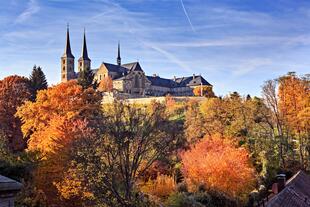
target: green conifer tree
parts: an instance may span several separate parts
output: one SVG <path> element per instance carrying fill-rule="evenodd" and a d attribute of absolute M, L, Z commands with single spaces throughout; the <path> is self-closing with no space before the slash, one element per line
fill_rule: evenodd
<path fill-rule="evenodd" d="M 86 68 L 86 69 L 81 71 L 78 76 L 78 84 L 82 86 L 85 90 L 86 89 L 90 87 L 93 87 L 95 90 L 98 86 L 98 85 L 97 81 L 94 81 L 94 73 L 89 69 L 91 68 Z"/>
<path fill-rule="evenodd" d="M 33 99 L 35 100 L 37 93 L 37 91 L 45 89 L 47 89 L 48 85 L 46 78 L 46 77 L 40 66 L 38 68 L 35 64 L 32 71 L 32 72 L 29 78 L 31 87 L 33 91 L 34 96 Z"/>

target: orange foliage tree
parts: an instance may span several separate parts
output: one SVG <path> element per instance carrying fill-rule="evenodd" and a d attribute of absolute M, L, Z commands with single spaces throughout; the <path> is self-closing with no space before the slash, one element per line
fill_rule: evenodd
<path fill-rule="evenodd" d="M 109 75 L 108 77 L 102 78 L 104 79 L 100 81 L 98 89 L 101 91 L 106 92 L 111 92 L 113 89 L 113 81 L 111 77 Z"/>
<path fill-rule="evenodd" d="M 213 97 L 215 97 L 215 95 L 212 89 L 212 86 L 197 86 L 199 87 L 195 87 L 193 91 L 194 95 L 197 96 Z"/>
<path fill-rule="evenodd" d="M 29 136 L 29 151 L 40 151 L 43 158 L 35 172 L 35 184 L 37 188 L 42 190 L 46 195 L 50 204 L 61 205 L 59 197 L 57 197 L 57 189 L 54 185 L 63 179 L 63 173 L 70 159 L 70 153 L 72 142 L 82 136 L 88 136 L 90 133 L 89 128 L 93 128 L 100 118 L 101 112 L 101 96 L 91 88 L 85 90 L 75 81 L 70 81 L 52 87 L 46 90 L 39 91 L 35 102 L 26 102 L 23 106 L 18 109 L 17 115 L 23 121 L 22 130 L 25 136 Z M 73 202 L 72 205 L 77 204 Z"/>
<path fill-rule="evenodd" d="M 85 90 L 75 81 L 68 81 L 70 82 L 60 84 L 43 91 L 39 91 L 36 102 L 27 102 L 18 110 L 17 115 L 23 121 L 22 130 L 25 136 L 30 135 L 29 144 L 29 150 L 37 150 L 45 153 L 54 151 L 55 145 L 55 129 L 58 129 L 65 124 L 66 121 L 78 118 L 82 119 L 86 118 L 89 119 L 94 118 L 100 113 L 101 103 L 100 105 L 101 96 L 91 88 Z"/>
<path fill-rule="evenodd" d="M 301 123 L 302 120 L 300 119 L 299 114 L 306 110 L 305 109 L 310 108 L 310 88 L 309 84 L 310 84 L 309 80 L 302 79 L 297 77 L 293 74 L 288 75 L 280 78 L 279 83 L 279 89 L 278 93 L 279 99 L 279 109 L 283 114 L 287 123 L 289 124 L 291 129 L 298 131 L 302 130 L 301 126 L 308 127 L 310 126 Z"/>
<path fill-rule="evenodd" d="M 10 76 L 0 81 L 0 129 L 5 136 L 8 140 L 8 144 L 11 150 L 16 151 L 22 150 L 26 147 L 26 143 L 23 137 L 21 130 L 21 122 L 19 118 L 14 116 L 18 107 L 22 105 L 25 101 L 30 100 L 31 96 L 31 90 L 29 80 L 26 78 L 18 76 Z"/>
<path fill-rule="evenodd" d="M 218 135 L 215 135 L 211 137 L 206 137 L 189 150 L 181 154 L 182 162 L 182 171 L 185 177 L 185 179 L 190 188 L 194 190 L 200 185 L 204 185 L 208 189 L 214 189 L 227 195 L 233 197 L 239 197 L 249 192 L 252 188 L 254 176 L 254 171 L 250 165 L 247 151 L 243 148 L 237 148 L 233 142 L 227 138 L 223 138 Z"/>
<path fill-rule="evenodd" d="M 305 158 L 310 156 L 310 150 L 306 150 L 310 147 L 310 138 L 309 140 L 310 131 L 310 80 L 306 78 L 301 78 L 297 77 L 294 73 L 290 73 L 287 75 L 279 78 L 279 84 L 278 94 L 279 100 L 279 110 L 284 119 L 285 123 L 288 127 L 293 136 L 297 138 L 295 143 L 298 153 L 299 151 L 300 162 L 303 168 L 305 165 Z"/>

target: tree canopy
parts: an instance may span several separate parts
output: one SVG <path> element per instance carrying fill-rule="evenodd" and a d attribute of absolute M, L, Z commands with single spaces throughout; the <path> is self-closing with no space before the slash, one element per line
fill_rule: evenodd
<path fill-rule="evenodd" d="M 41 67 L 39 65 L 37 68 L 36 64 L 33 68 L 32 72 L 29 78 L 31 87 L 33 91 L 34 95 L 34 100 L 36 97 L 37 91 L 45 89 L 47 89 L 48 85 L 44 72 L 43 72 Z"/>
<path fill-rule="evenodd" d="M 8 141 L 8 144 L 11 150 L 16 151 L 23 150 L 26 146 L 26 140 L 23 139 L 23 135 L 21 131 L 21 120 L 17 117 L 15 115 L 17 108 L 23 104 L 27 101 L 32 97 L 32 92 L 28 78 L 17 76 L 10 76 L 0 81 L 0 129 Z"/>
<path fill-rule="evenodd" d="M 254 168 L 251 167 L 249 158 L 248 157 L 248 153 L 246 149 L 241 147 L 237 147 L 231 138 L 224 138 L 217 135 L 210 136 L 212 137 L 207 136 L 196 144 L 189 150 L 181 154 L 183 168 L 182 168 L 186 181 L 194 190 L 198 190 L 199 185 L 204 185 L 208 189 L 215 189 L 228 195 L 234 197 L 242 195 L 247 196 L 247 193 L 254 189 L 254 181 L 255 179 Z"/>
<path fill-rule="evenodd" d="M 78 80 L 78 84 L 80 85 L 85 89 L 92 87 L 94 89 L 96 89 L 98 86 L 98 84 L 96 80 L 94 80 L 95 74 L 93 72 L 90 68 L 86 68 L 86 69 L 79 72 L 77 82 Z"/>

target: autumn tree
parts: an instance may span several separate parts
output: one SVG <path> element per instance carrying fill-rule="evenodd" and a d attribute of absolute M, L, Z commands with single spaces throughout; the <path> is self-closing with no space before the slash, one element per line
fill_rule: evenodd
<path fill-rule="evenodd" d="M 48 85 L 45 75 L 40 66 L 38 67 L 35 65 L 33 68 L 32 72 L 29 78 L 31 87 L 33 91 L 34 96 L 33 99 L 35 100 L 37 92 L 37 91 L 45 89 L 47 89 Z"/>
<path fill-rule="evenodd" d="M 271 119 L 270 126 L 273 130 L 273 139 L 277 140 L 277 142 L 279 158 L 280 163 L 278 164 L 282 167 L 285 167 L 286 163 L 286 155 L 285 151 L 289 150 L 288 149 L 284 147 L 288 145 L 287 132 L 284 122 L 283 115 L 279 108 L 279 98 L 277 94 L 278 81 L 274 80 L 270 80 L 265 82 L 262 89 L 263 98 L 267 107 L 270 109 Z"/>
<path fill-rule="evenodd" d="M 101 96 L 91 88 L 84 91 L 82 87 L 75 81 L 70 81 L 52 87 L 47 90 L 39 91 L 35 102 L 28 101 L 18 110 L 17 115 L 23 121 L 22 130 L 25 136 L 31 135 L 29 141 L 29 149 L 39 150 L 45 153 L 46 152 L 53 151 L 54 135 L 50 132 L 51 127 L 57 128 L 56 125 L 63 125 L 68 120 L 76 118 L 88 118 L 95 119 L 96 115 L 100 114 L 100 106 Z"/>
<path fill-rule="evenodd" d="M 186 128 L 187 138 L 191 140 L 193 139 L 200 139 L 206 135 L 211 135 L 215 133 L 219 133 L 222 135 L 237 137 L 237 138 L 244 139 L 247 135 L 250 129 L 251 115 L 251 110 L 244 99 L 239 96 L 230 95 L 223 98 L 212 98 L 204 100 L 188 108 L 186 115 Z"/>
<path fill-rule="evenodd" d="M 236 92 L 234 92 L 227 96 L 207 99 L 197 103 L 188 108 L 186 112 L 185 127 L 185 131 L 187 140 L 192 143 L 195 143 L 205 136 L 211 136 L 214 134 L 219 134 L 225 137 L 234 137 L 239 144 L 247 148 L 251 152 L 250 156 L 259 175 L 260 180 L 267 185 L 268 185 L 279 169 L 281 165 L 281 158 L 280 147 L 285 145 L 284 144 L 280 145 L 276 121 L 276 117 L 269 106 L 264 99 L 255 97 L 251 98 L 249 96 L 243 97 Z"/>
<path fill-rule="evenodd" d="M 25 101 L 30 100 L 31 96 L 31 90 L 28 78 L 17 76 L 9 76 L 0 81 L 0 129 L 4 134 L 4 135 L 8 140 L 8 145 L 11 151 L 18 151 L 23 150 L 26 146 L 26 140 L 23 139 L 21 128 L 21 122 L 20 118 L 16 117 L 15 114 L 18 107 L 22 105 Z"/>
<path fill-rule="evenodd" d="M 104 106 L 104 123 L 102 126 L 102 135 L 91 139 L 87 138 L 83 143 L 77 145 L 75 152 L 74 158 L 70 168 L 64 181 L 59 183 L 58 187 L 64 198 L 80 195 L 90 196 L 88 202 L 103 203 L 109 206 L 140 206 L 143 199 L 139 194 L 136 184 L 139 177 L 151 166 L 153 162 L 165 156 L 175 148 L 178 133 L 172 132 L 173 124 L 166 118 L 164 105 L 154 103 L 147 107 L 140 107 L 122 102 L 115 102 L 112 104 Z M 70 184 L 69 180 L 74 180 L 74 177 L 82 181 L 80 189 L 85 189 L 90 193 L 67 194 L 66 191 Z"/>
<path fill-rule="evenodd" d="M 206 134 L 210 136 L 215 133 L 219 133 L 223 135 L 225 135 L 226 130 L 232 122 L 232 117 L 233 119 L 232 113 L 228 108 L 229 104 L 229 100 L 225 99 L 213 98 L 214 99 L 209 99 L 202 102 L 199 104 L 198 109 L 202 115 L 202 117 L 203 127 L 205 132 L 202 137 Z"/>
<path fill-rule="evenodd" d="M 310 147 L 310 138 L 309 140 L 310 132 L 309 122 L 310 110 L 310 80 L 306 78 L 301 78 L 297 77 L 295 73 L 290 73 L 287 75 L 279 78 L 279 88 L 278 92 L 279 102 L 278 109 L 282 115 L 284 123 L 288 127 L 289 131 L 294 138 L 295 136 L 295 143 L 296 149 L 299 153 L 300 163 L 303 168 L 307 165 L 310 160 L 305 160 L 305 158 L 310 156 L 308 148 Z M 308 116 L 308 120 L 303 118 Z"/>
<path fill-rule="evenodd" d="M 108 76 L 104 78 L 100 81 L 98 88 L 98 90 L 105 92 L 111 92 L 113 89 L 113 82 L 111 77 L 109 76 Z"/>
<path fill-rule="evenodd" d="M 199 108 L 200 103 L 194 100 L 190 100 L 187 105 L 187 109 L 185 115 L 185 136 L 189 143 L 194 143 L 205 135 L 206 131 L 204 127 L 203 126 L 203 117 L 201 112 Z"/>
<path fill-rule="evenodd" d="M 205 185 L 206 189 L 216 190 L 232 197 L 242 197 L 252 190 L 253 186 L 254 176 L 255 176 L 254 171 L 249 162 L 248 153 L 244 148 L 236 147 L 236 144 L 229 138 L 223 138 L 218 135 L 214 135 L 210 137 L 206 137 L 195 145 L 189 150 L 181 154 L 183 168 L 182 169 L 186 181 L 193 191 L 200 185 Z"/>
<path fill-rule="evenodd" d="M 215 97 L 215 95 L 213 91 L 212 86 L 198 86 L 200 87 L 195 87 L 193 90 L 194 95 L 197 96 L 213 97 Z"/>
<path fill-rule="evenodd" d="M 24 136 L 30 136 L 28 144 L 29 146 L 29 151 L 37 151 L 41 153 L 42 161 L 34 173 L 35 175 L 35 183 L 38 189 L 42 190 L 46 195 L 50 204 L 54 204 L 61 205 L 60 198 L 56 196 L 57 190 L 54 184 L 62 179 L 65 167 L 70 160 L 69 154 L 72 141 L 76 139 L 82 134 L 88 133 L 88 128 L 96 127 L 102 118 L 101 107 L 101 97 L 99 93 L 90 88 L 84 90 L 76 81 L 69 81 L 38 92 L 36 101 L 32 102 L 28 101 L 18 110 L 17 115 L 23 121 L 22 129 Z"/>

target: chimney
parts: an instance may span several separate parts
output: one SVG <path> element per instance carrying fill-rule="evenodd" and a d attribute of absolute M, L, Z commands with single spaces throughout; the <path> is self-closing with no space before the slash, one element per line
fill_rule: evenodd
<path fill-rule="evenodd" d="M 176 76 L 174 76 L 173 80 L 176 81 Z"/>
<path fill-rule="evenodd" d="M 195 78 L 195 74 L 193 74 L 193 81 Z"/>
<path fill-rule="evenodd" d="M 157 74 L 153 74 L 153 77 L 157 77 Z"/>
<path fill-rule="evenodd" d="M 286 179 L 286 175 L 284 174 L 278 174 L 277 177 L 277 185 L 278 193 L 280 193 L 285 187 Z"/>

